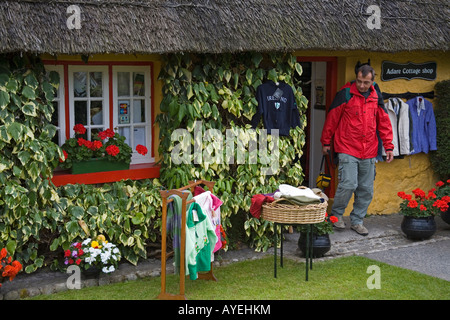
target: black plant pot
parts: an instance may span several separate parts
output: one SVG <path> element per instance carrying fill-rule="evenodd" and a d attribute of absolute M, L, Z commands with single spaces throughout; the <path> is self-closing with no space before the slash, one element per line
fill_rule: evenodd
<path fill-rule="evenodd" d="M 418 240 L 422 240 L 430 238 L 436 231 L 436 224 L 433 216 L 429 217 L 425 217 L 417 218 L 412 217 L 404 216 L 401 226 L 401 229 L 409 239 Z"/>
<path fill-rule="evenodd" d="M 441 212 L 440 215 L 443 221 L 447 223 L 448 224 L 450 224 L 450 206 L 445 212 Z"/>
<path fill-rule="evenodd" d="M 331 243 L 329 235 L 330 234 L 320 235 L 313 234 L 313 240 L 312 244 L 313 252 L 313 256 L 314 258 L 323 257 L 331 248 Z M 298 246 L 302 253 L 302 256 L 305 256 L 306 252 L 306 233 L 301 233 L 298 242 Z"/>

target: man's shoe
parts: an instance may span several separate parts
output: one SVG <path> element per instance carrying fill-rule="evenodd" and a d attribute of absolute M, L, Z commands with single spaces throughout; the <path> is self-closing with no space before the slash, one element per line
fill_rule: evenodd
<path fill-rule="evenodd" d="M 365 236 L 369 235 L 368 234 L 368 230 L 361 224 L 356 224 L 358 225 L 353 225 L 352 224 L 351 229 L 355 231 L 359 234 Z"/>
<path fill-rule="evenodd" d="M 339 220 L 332 225 L 337 229 L 345 229 L 345 223 L 342 216 L 334 216 Z"/>

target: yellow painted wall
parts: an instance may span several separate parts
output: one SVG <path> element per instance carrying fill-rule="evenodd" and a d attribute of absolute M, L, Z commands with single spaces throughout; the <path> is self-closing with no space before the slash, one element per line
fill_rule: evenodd
<path fill-rule="evenodd" d="M 156 54 L 145 55 L 105 54 L 100 55 L 90 55 L 88 61 L 91 62 L 99 62 L 104 61 L 108 62 L 112 61 L 123 62 L 125 61 L 130 62 L 152 62 L 153 66 L 152 73 L 153 96 L 152 103 L 153 101 L 152 110 L 153 118 L 160 113 L 160 104 L 162 100 L 162 83 L 157 79 L 161 69 L 161 56 Z M 80 55 L 58 55 L 57 57 L 46 54 L 40 57 L 44 60 L 71 61 L 82 61 Z M 158 152 L 159 142 L 159 127 L 154 123 L 153 138 L 153 146 L 155 154 L 155 161 L 159 160 L 160 156 Z"/>
<path fill-rule="evenodd" d="M 428 92 L 434 90 L 434 85 L 439 81 L 450 79 L 450 54 L 446 52 L 431 52 L 426 51 L 418 52 L 383 53 L 375 52 L 353 51 L 325 52 L 303 51 L 295 54 L 299 56 L 338 56 L 338 89 L 347 82 L 355 79 L 354 67 L 358 61 L 365 62 L 370 59 L 371 65 L 375 70 L 376 74 L 380 76 L 382 62 L 386 60 L 398 63 L 405 63 L 409 62 L 420 63 L 432 61 L 437 62 L 437 80 L 431 81 L 416 79 L 410 80 L 402 79 L 383 82 L 377 75 L 376 80 L 382 92 L 393 93 L 416 92 Z M 403 159 L 395 159 L 389 164 L 382 162 L 377 163 L 376 168 L 377 172 L 374 187 L 374 197 L 367 214 L 389 214 L 398 212 L 401 199 L 397 196 L 397 192 L 402 191 L 409 193 L 416 188 L 421 188 L 426 191 L 432 188 L 438 180 L 432 169 L 428 154 L 421 153 L 416 155 L 407 156 Z M 352 199 L 345 214 L 349 214 L 352 208 Z"/>

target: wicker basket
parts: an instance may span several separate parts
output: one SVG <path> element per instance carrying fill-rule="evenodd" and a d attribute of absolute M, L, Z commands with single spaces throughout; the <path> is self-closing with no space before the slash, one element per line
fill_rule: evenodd
<path fill-rule="evenodd" d="M 324 221 L 326 212 L 328 205 L 327 201 L 301 206 L 295 204 L 279 203 L 281 201 L 286 201 L 286 199 L 279 199 L 269 203 L 265 203 L 262 207 L 262 218 L 266 220 L 278 223 L 293 224 L 312 224 Z"/>

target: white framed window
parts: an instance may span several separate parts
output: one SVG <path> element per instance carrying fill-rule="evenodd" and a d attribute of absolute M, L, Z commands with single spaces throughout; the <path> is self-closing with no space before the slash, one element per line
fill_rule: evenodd
<path fill-rule="evenodd" d="M 67 126 L 69 127 L 70 137 L 74 136 L 73 128 L 75 124 L 83 124 L 87 130 L 84 139 L 92 140 L 93 135 L 110 127 L 112 121 L 114 131 L 126 137 L 126 142 L 133 150 L 131 164 L 155 162 L 152 156 L 152 142 L 151 65 L 128 66 L 122 65 L 73 65 L 69 64 L 54 65 L 50 64 L 45 66 L 47 71 L 55 71 L 59 73 L 60 79 L 60 85 L 56 93 L 53 103 L 55 110 L 52 117 L 52 123 L 58 129 L 53 141 L 61 146 L 65 143 Z M 148 151 L 145 156 L 140 154 L 136 151 L 136 145 L 144 145 Z M 68 107 L 66 103 L 66 90 L 68 97 Z M 108 73 L 112 69 L 112 75 Z M 68 124 L 65 118 L 69 119 Z"/>
<path fill-rule="evenodd" d="M 64 78 L 64 70 L 63 66 L 59 65 L 45 65 L 46 72 L 56 71 L 59 75 L 60 81 L 58 89 L 55 91 L 53 103 L 54 111 L 52 115 L 51 123 L 55 126 L 57 130 L 55 135 L 52 141 L 60 146 L 64 143 L 66 139 L 65 134 L 65 115 Z"/>
<path fill-rule="evenodd" d="M 121 135 L 125 136 L 127 144 L 133 148 L 132 164 L 153 162 L 154 160 L 151 155 L 152 132 L 151 97 L 151 79 L 150 66 L 113 66 L 113 125 Z M 136 152 L 136 145 L 142 145 L 146 147 L 149 152 L 144 156 Z"/>
<path fill-rule="evenodd" d="M 79 65 L 73 66 L 69 65 L 68 69 L 69 97 L 69 124 L 71 129 L 75 124 L 82 124 L 87 128 L 85 138 L 90 141 L 94 134 L 104 130 L 109 127 L 109 95 L 108 72 L 107 66 L 83 66 Z M 75 135 L 72 128 L 71 130 L 71 136 Z"/>

